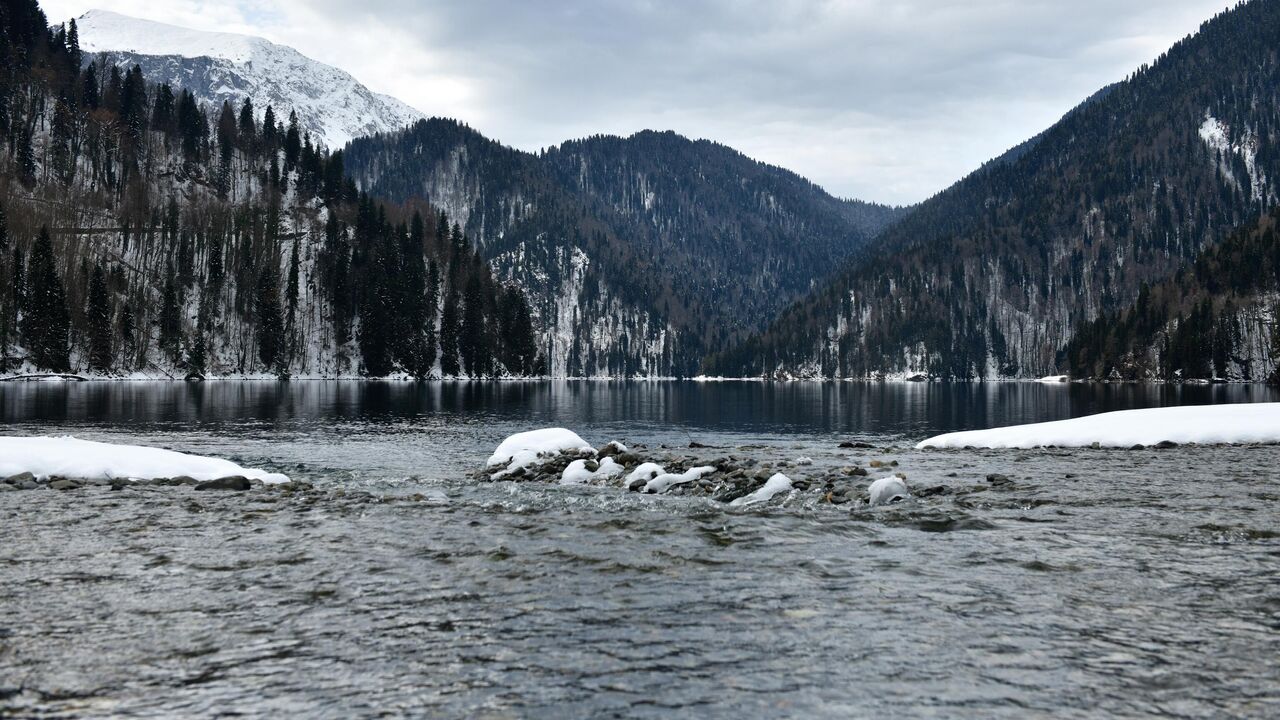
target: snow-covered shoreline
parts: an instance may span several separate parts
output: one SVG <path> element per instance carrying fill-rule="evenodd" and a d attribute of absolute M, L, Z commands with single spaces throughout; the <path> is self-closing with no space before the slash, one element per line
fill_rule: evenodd
<path fill-rule="evenodd" d="M 1240 403 L 1219 405 L 1168 407 L 1118 411 L 1065 420 L 944 434 L 924 440 L 916 445 L 917 449 L 1009 448 L 1022 449 L 1041 447 L 1117 447 L 1152 446 L 1164 443 L 1214 445 L 1265 443 L 1280 443 L 1280 403 Z"/>

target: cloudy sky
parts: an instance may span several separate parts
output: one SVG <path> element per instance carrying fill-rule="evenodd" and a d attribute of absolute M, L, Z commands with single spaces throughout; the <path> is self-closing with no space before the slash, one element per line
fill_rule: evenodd
<path fill-rule="evenodd" d="M 52 22 L 100 8 L 190 27 L 261 35 L 348 71 L 374 90 L 392 94 L 431 115 L 455 116 L 503 143 L 531 150 L 595 133 L 626 134 L 645 128 L 667 129 L 732 145 L 750 156 L 795 170 L 842 196 L 899 204 L 923 200 L 999 153 L 1038 132 L 1097 89 L 1122 78 L 1226 6 L 1225 0 L 359 0 L 41 0 Z"/>

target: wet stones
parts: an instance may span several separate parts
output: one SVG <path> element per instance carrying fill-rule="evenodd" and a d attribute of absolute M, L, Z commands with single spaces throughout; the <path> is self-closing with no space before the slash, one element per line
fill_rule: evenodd
<path fill-rule="evenodd" d="M 232 476 L 199 483 L 195 485 L 194 490 L 199 491 L 217 490 L 226 491 L 246 491 L 250 489 L 252 485 L 249 479 L 241 476 Z"/>

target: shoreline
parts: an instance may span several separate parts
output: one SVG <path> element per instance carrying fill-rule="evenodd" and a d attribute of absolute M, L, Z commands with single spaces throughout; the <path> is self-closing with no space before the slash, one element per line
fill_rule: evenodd
<path fill-rule="evenodd" d="M 282 378 L 270 375 L 208 376 L 197 380 L 166 376 L 117 376 L 83 375 L 75 373 L 49 373 L 43 374 L 0 376 L 0 388 L 6 384 L 49 383 L 167 383 L 199 385 L 203 383 L 246 382 L 276 383 L 311 382 L 422 383 L 547 383 L 551 382 L 670 383 L 714 384 L 751 383 L 766 385 L 785 384 L 882 384 L 926 386 L 944 384 L 1030 384 L 1050 387 L 1076 385 L 1105 386 L 1137 385 L 1160 386 L 1245 386 L 1278 387 L 1275 383 L 1258 380 L 1123 380 L 1075 379 L 1060 381 L 1046 381 L 1040 378 L 1012 378 L 972 379 L 936 378 L 925 380 L 895 377 L 873 378 L 804 378 L 639 376 L 635 377 L 600 376 L 572 377 L 547 376 L 474 378 L 466 377 L 438 377 L 420 378 L 404 375 L 373 377 L 358 375 L 305 375 Z"/>

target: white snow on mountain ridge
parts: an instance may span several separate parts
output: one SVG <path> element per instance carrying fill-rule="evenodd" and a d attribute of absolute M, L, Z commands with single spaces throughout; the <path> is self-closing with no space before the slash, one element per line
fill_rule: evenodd
<path fill-rule="evenodd" d="M 81 48 L 87 55 L 107 53 L 116 65 L 140 64 L 147 79 L 189 89 L 201 100 L 216 107 L 229 100 L 238 109 L 245 96 L 251 99 L 259 117 L 270 104 L 279 120 L 286 121 L 290 110 L 296 111 L 302 128 L 331 149 L 342 148 L 351 138 L 395 130 L 424 118 L 425 114 L 390 96 L 372 92 L 345 71 L 310 59 L 293 49 L 258 37 L 189 29 L 95 9 L 76 19 Z"/>

